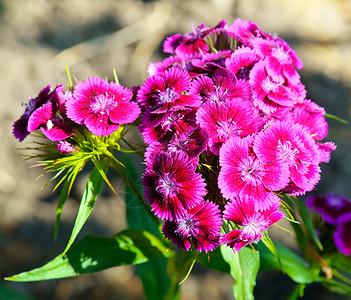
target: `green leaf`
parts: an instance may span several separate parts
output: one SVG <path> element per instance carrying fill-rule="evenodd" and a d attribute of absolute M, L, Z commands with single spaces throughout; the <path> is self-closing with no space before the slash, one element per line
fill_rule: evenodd
<path fill-rule="evenodd" d="M 207 253 L 203 252 L 200 253 L 197 259 L 197 263 L 198 262 L 205 266 L 209 268 L 217 271 L 226 273 L 230 273 L 230 267 L 228 263 L 224 260 L 221 252 L 219 248 L 217 248 L 211 252 Z"/>
<path fill-rule="evenodd" d="M 88 235 L 83 238 L 78 242 L 62 257 L 60 255 L 51 261 L 39 268 L 7 278 L 7 280 L 28 282 L 71 277 L 101 271 L 112 267 L 133 264 L 133 265 L 144 263 L 152 259 L 160 257 L 168 257 L 174 255 L 173 251 L 168 249 L 158 238 L 146 231 L 141 231 L 132 229 L 128 229 L 112 237 L 104 237 Z"/>
<path fill-rule="evenodd" d="M 62 253 L 60 257 L 62 257 L 69 249 L 73 243 L 81 229 L 85 223 L 93 209 L 96 199 L 101 190 L 103 183 L 103 178 L 101 174 L 102 169 L 106 174 L 108 167 L 109 163 L 109 159 L 105 159 L 100 162 L 100 168 L 95 167 L 91 173 L 86 185 L 86 189 L 85 190 L 82 198 L 80 204 L 75 222 L 71 235 L 66 247 Z"/>
<path fill-rule="evenodd" d="M 260 271 L 263 271 L 273 269 L 280 270 L 285 273 L 294 281 L 301 284 L 306 284 L 320 281 L 320 277 L 314 273 L 312 269 L 308 267 L 306 262 L 299 256 L 284 246 L 278 243 L 274 243 L 278 254 L 280 259 L 281 265 L 279 263 L 277 259 L 262 243 L 258 243 L 259 252 L 260 256 Z"/>
<path fill-rule="evenodd" d="M 250 300 L 254 299 L 253 292 L 254 287 L 256 284 L 256 278 L 259 267 L 260 262 L 259 255 L 258 251 L 251 248 L 247 247 L 242 248 L 239 252 L 237 252 L 225 245 L 221 245 L 220 249 L 224 259 L 230 266 L 230 272 L 231 276 L 235 279 L 235 283 L 233 287 L 233 293 L 236 300 Z"/>
<path fill-rule="evenodd" d="M 130 155 L 123 155 L 123 162 L 125 166 L 125 176 L 127 181 L 126 188 L 126 195 L 125 199 L 127 220 L 129 227 L 141 230 L 146 230 L 152 233 L 162 239 L 166 247 L 170 244 L 165 240 L 160 232 L 160 225 L 156 225 L 157 221 L 150 216 L 150 208 L 145 203 L 142 194 L 141 175 L 143 171 L 143 167 L 138 169 L 135 165 L 135 161 L 139 162 L 139 166 L 142 166 L 139 158 L 134 156 L 136 161 L 132 160 Z M 136 266 L 136 270 L 142 282 L 146 298 L 152 300 L 163 300 L 167 298 L 171 287 L 171 281 L 167 274 L 167 261 L 164 257 L 159 259 L 153 260 L 141 265 Z M 129 181 L 132 185 L 128 185 Z"/>

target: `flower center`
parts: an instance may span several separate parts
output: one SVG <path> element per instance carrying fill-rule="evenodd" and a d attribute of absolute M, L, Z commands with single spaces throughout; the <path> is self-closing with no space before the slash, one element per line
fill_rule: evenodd
<path fill-rule="evenodd" d="M 252 184 L 256 185 L 258 183 L 255 183 L 256 181 L 262 177 L 262 171 L 261 166 L 259 160 L 252 157 L 249 157 L 247 161 L 245 162 L 244 163 L 244 167 L 241 173 L 241 176 L 244 181 L 249 183 Z"/>
<path fill-rule="evenodd" d="M 96 95 L 92 102 L 91 106 L 90 106 L 93 112 L 94 113 L 107 114 L 111 109 L 116 107 L 116 103 L 113 96 L 111 97 L 106 93 L 104 94 Z"/>
<path fill-rule="evenodd" d="M 283 159 L 286 162 L 290 164 L 295 164 L 296 159 L 295 158 L 296 154 L 300 153 L 299 152 L 297 148 L 293 147 L 290 141 L 285 141 L 284 143 L 280 140 L 278 140 L 278 144 L 277 148 L 276 148 L 279 154 L 279 158 Z"/>
<path fill-rule="evenodd" d="M 217 128 L 217 132 L 219 139 L 222 139 L 223 136 L 226 139 L 231 136 L 238 135 L 239 133 L 236 123 L 230 118 L 225 121 L 222 121 L 216 122 Z"/>
<path fill-rule="evenodd" d="M 272 80 L 272 79 L 268 77 L 264 79 L 262 83 L 262 87 L 265 92 L 268 93 L 272 91 L 281 85 L 281 83 L 277 83 Z"/>
<path fill-rule="evenodd" d="M 194 221 L 190 218 L 185 217 L 185 218 L 182 219 L 178 221 L 178 227 L 177 232 L 181 233 L 182 235 L 191 236 L 192 233 L 194 228 Z"/>
<path fill-rule="evenodd" d="M 160 177 L 158 185 L 155 190 L 165 195 L 166 196 L 168 196 L 176 191 L 176 186 L 170 174 L 169 173 L 165 173 Z"/>
<path fill-rule="evenodd" d="M 161 103 L 169 103 L 177 99 L 177 94 L 174 90 L 173 88 L 166 88 L 166 90 L 164 91 L 160 91 L 159 94 L 159 99 Z"/>

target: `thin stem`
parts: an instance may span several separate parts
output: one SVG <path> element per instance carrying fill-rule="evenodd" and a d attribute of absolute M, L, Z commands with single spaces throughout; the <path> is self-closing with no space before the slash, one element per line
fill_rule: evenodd
<path fill-rule="evenodd" d="M 150 217 L 157 227 L 159 227 L 160 223 L 159 219 L 155 216 L 145 202 L 143 197 L 138 189 L 135 185 L 128 177 L 122 168 L 120 164 L 113 160 L 111 160 L 110 163 L 111 167 L 115 169 L 120 175 L 135 195 L 137 198 L 141 206 L 143 206 L 146 211 L 149 215 Z"/>

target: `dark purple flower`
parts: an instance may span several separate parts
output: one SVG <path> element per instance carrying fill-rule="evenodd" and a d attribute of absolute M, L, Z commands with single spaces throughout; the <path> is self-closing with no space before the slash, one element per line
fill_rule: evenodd
<path fill-rule="evenodd" d="M 171 141 L 167 141 L 163 142 L 157 141 L 150 144 L 145 153 L 145 160 L 152 159 L 154 155 L 161 151 L 168 152 L 172 152 L 181 151 L 185 152 L 194 163 L 195 168 L 198 163 L 197 157 L 204 151 L 207 146 L 208 139 L 208 135 L 206 131 L 205 131 L 200 128 L 196 128 L 190 135 L 174 135 L 174 137 Z"/>
<path fill-rule="evenodd" d="M 41 90 L 36 98 L 30 98 L 29 102 L 26 106 L 25 112 L 23 114 L 13 125 L 13 134 L 21 143 L 30 133 L 27 128 L 28 124 L 28 121 L 33 112 L 44 104 L 50 102 L 57 92 L 58 85 L 51 93 L 50 90 L 50 84 L 43 89 Z"/>
<path fill-rule="evenodd" d="M 184 93 L 189 89 L 190 85 L 191 79 L 187 71 L 173 67 L 168 70 L 166 70 L 162 76 L 156 75 L 148 78 L 144 84 L 143 84 L 138 92 L 139 103 L 145 111 L 147 110 L 153 113 L 167 113 L 171 111 L 175 111 L 188 108 L 197 107 L 201 105 L 201 98 L 197 95 Z"/>
<path fill-rule="evenodd" d="M 163 234 L 180 248 L 188 250 L 193 246 L 196 250 L 201 252 L 202 250 L 206 252 L 214 250 L 218 245 L 220 228 L 222 224 L 222 217 L 219 209 L 217 205 L 209 201 L 205 201 L 192 208 L 187 210 L 177 219 L 173 221 L 165 221 L 162 230 Z"/>
<path fill-rule="evenodd" d="M 351 212 L 349 209 L 349 211 L 345 213 L 338 218 L 337 227 L 336 231 L 334 233 L 334 241 L 336 246 L 339 251 L 345 255 L 351 255 Z"/>
<path fill-rule="evenodd" d="M 137 103 L 130 101 L 133 95 L 131 89 L 123 87 L 117 83 L 113 82 L 108 83 L 105 79 L 97 77 L 92 77 L 83 82 L 79 82 L 76 86 L 74 91 L 72 97 L 68 98 L 66 103 L 67 115 L 70 119 L 79 124 L 84 125 L 95 135 L 100 136 L 106 136 L 111 134 L 119 128 L 121 124 L 127 124 L 136 120 L 139 115 L 140 111 Z"/>
<path fill-rule="evenodd" d="M 319 213 L 326 222 L 333 225 L 337 225 L 339 217 L 343 214 L 351 211 L 351 199 L 341 195 L 333 193 L 322 195 L 311 195 L 306 198 L 306 203 L 309 208 L 314 210 Z"/>
<path fill-rule="evenodd" d="M 158 152 L 153 159 L 148 159 L 146 170 L 142 177 L 145 197 L 147 201 L 151 206 L 157 216 L 162 219 L 173 221 L 179 219 L 185 213 L 187 209 L 194 207 L 202 202 L 204 197 L 207 192 L 205 188 L 206 184 L 201 176 L 195 172 L 195 168 L 187 155 L 183 152 Z"/>
<path fill-rule="evenodd" d="M 233 230 L 228 233 L 221 236 L 220 241 L 221 244 L 226 244 L 237 252 L 246 245 L 259 241 L 262 237 L 262 232 L 274 223 L 283 218 L 283 212 L 278 211 L 280 203 L 275 204 L 270 208 L 259 212 L 255 207 L 255 202 L 254 198 L 234 198 L 225 206 L 224 219 L 234 222 L 238 227 L 238 229 Z"/>
<path fill-rule="evenodd" d="M 197 127 L 196 122 L 195 114 L 195 110 L 181 110 L 177 111 L 170 111 L 169 113 L 159 114 L 154 114 L 150 112 L 144 112 L 142 122 L 139 128 L 142 133 L 145 142 L 150 145 L 155 142 L 167 143 L 171 143 L 175 139 L 179 140 L 187 137 L 195 131 Z"/>

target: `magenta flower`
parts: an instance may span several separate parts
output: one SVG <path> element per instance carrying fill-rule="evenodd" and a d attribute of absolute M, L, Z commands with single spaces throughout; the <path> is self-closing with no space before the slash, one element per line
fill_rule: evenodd
<path fill-rule="evenodd" d="M 253 41 L 257 38 L 261 37 L 272 41 L 273 37 L 265 33 L 254 23 L 250 21 L 244 20 L 237 18 L 232 25 L 226 26 L 226 30 L 228 34 L 236 39 L 246 46 L 252 46 Z"/>
<path fill-rule="evenodd" d="M 168 70 L 166 70 L 162 76 L 156 75 L 148 78 L 138 92 L 139 103 L 144 109 L 152 112 L 153 113 L 167 113 L 167 112 L 180 110 L 186 108 L 197 107 L 201 105 L 201 99 L 198 95 L 186 94 L 185 93 L 189 88 L 191 79 L 187 71 L 173 67 Z"/>
<path fill-rule="evenodd" d="M 337 225 L 339 217 L 347 212 L 351 212 L 351 200 L 345 196 L 340 195 L 333 193 L 322 195 L 311 195 L 306 198 L 306 204 L 309 208 L 314 210 L 321 215 L 324 220 L 328 223 L 332 225 Z"/>
<path fill-rule="evenodd" d="M 241 80 L 238 80 L 233 76 L 214 75 L 212 79 L 206 76 L 201 76 L 197 78 L 193 81 L 191 86 L 189 92 L 193 94 L 199 94 L 203 98 L 204 102 L 210 101 L 213 102 L 224 102 L 236 99 L 237 98 L 243 98 L 238 101 L 242 101 L 242 99 L 249 99 L 251 95 L 250 88 L 249 84 L 245 81 Z"/>
<path fill-rule="evenodd" d="M 279 203 L 276 203 L 267 210 L 259 211 L 255 209 L 255 202 L 254 198 L 234 198 L 225 206 L 224 219 L 234 222 L 238 227 L 238 229 L 233 230 L 228 233 L 221 236 L 220 241 L 221 244 L 227 244 L 229 247 L 234 248 L 235 251 L 239 251 L 243 247 L 249 244 L 259 241 L 262 237 L 262 232 L 266 230 L 269 226 L 283 218 L 284 214 L 278 210 L 279 208 Z"/>
<path fill-rule="evenodd" d="M 153 158 L 157 153 L 161 151 L 168 152 L 172 152 L 181 151 L 185 152 L 194 164 L 194 167 L 196 167 L 198 163 L 197 157 L 204 151 L 207 146 L 208 140 L 208 136 L 206 131 L 199 128 L 195 128 L 197 129 L 189 135 L 180 136 L 182 135 L 175 135 L 171 141 L 167 142 L 161 142 L 157 141 L 150 144 L 145 153 L 145 159 L 148 160 Z"/>
<path fill-rule="evenodd" d="M 267 64 L 265 61 L 260 61 L 254 65 L 250 73 L 250 83 L 252 87 L 253 91 L 253 102 L 255 106 L 256 106 L 264 112 L 268 114 L 274 111 L 281 106 L 293 107 L 298 100 L 290 95 L 294 91 L 290 91 L 289 87 L 284 85 L 285 81 L 281 78 L 274 78 L 269 75 L 266 68 Z"/>
<path fill-rule="evenodd" d="M 25 112 L 23 114 L 13 125 L 13 133 L 16 139 L 17 138 L 21 143 L 30 133 L 27 128 L 28 124 L 28 121 L 33 112 L 40 107 L 45 104 L 51 101 L 55 96 L 58 91 L 58 85 L 51 93 L 50 90 L 50 84 L 43 89 L 41 90 L 36 98 L 30 98 L 29 102 L 26 106 Z"/>
<path fill-rule="evenodd" d="M 259 61 L 259 56 L 251 48 L 242 46 L 242 47 L 237 48 L 233 53 L 231 57 L 227 59 L 225 63 L 228 69 L 239 79 L 249 80 L 249 73 L 255 63 Z"/>
<path fill-rule="evenodd" d="M 132 99 L 132 91 L 114 82 L 108 83 L 105 79 L 97 77 L 89 77 L 86 81 L 78 83 L 75 88 L 72 97 L 68 98 L 66 103 L 67 115 L 70 119 L 81 125 L 85 125 L 89 131 L 98 136 L 106 136 L 111 134 L 119 128 L 121 124 L 126 124 L 134 121 L 138 118 L 140 111 L 137 103 L 129 101 Z"/>
<path fill-rule="evenodd" d="M 226 24 L 225 20 L 222 20 L 219 24 L 212 28 L 208 27 L 203 23 L 196 27 L 193 24 L 193 32 L 184 34 L 185 35 L 177 34 L 167 38 L 164 42 L 163 47 L 163 51 L 166 53 L 176 54 L 181 57 L 186 57 L 190 56 L 194 57 L 204 53 L 207 53 L 209 49 L 208 45 L 204 41 L 205 37 L 212 33 L 218 32 L 222 30 Z"/>
<path fill-rule="evenodd" d="M 216 70 L 221 69 L 225 69 L 225 62 L 227 58 L 231 57 L 233 51 L 229 50 L 220 50 L 217 52 L 211 53 L 207 53 L 202 56 L 199 58 L 195 58 L 191 60 L 191 63 L 193 67 L 192 71 L 194 74 L 198 73 L 197 76 L 206 72 L 209 72 L 214 73 Z"/>
<path fill-rule="evenodd" d="M 163 234 L 180 248 L 188 250 L 193 246 L 196 250 L 201 252 L 202 250 L 206 252 L 214 250 L 218 245 L 220 228 L 222 224 L 222 217 L 219 209 L 217 205 L 208 201 L 204 201 L 193 208 L 186 210 L 184 214 L 181 215 L 181 217 L 174 221 L 165 221 L 162 230 Z"/>
<path fill-rule="evenodd" d="M 144 112 L 142 122 L 139 128 L 142 133 L 144 140 L 147 144 L 151 144 L 155 142 L 167 143 L 171 143 L 175 139 L 182 139 L 187 137 L 195 131 L 197 127 L 196 122 L 195 114 L 195 110 L 181 110 L 177 111 L 170 111 L 169 113 L 159 114 L 154 114 L 150 112 Z"/>
<path fill-rule="evenodd" d="M 57 150 L 61 152 L 62 153 L 68 153 L 70 154 L 75 152 L 76 148 L 70 143 L 66 141 L 59 141 L 57 144 Z"/>
<path fill-rule="evenodd" d="M 269 124 L 267 129 L 262 131 L 256 136 L 253 148 L 261 162 L 267 164 L 277 160 L 281 160 L 288 164 L 291 181 L 297 186 L 295 191 L 290 185 L 287 191 L 288 193 L 296 195 L 300 195 L 312 190 L 320 178 L 320 169 L 318 165 L 319 161 L 317 145 L 313 139 L 301 125 L 290 122 L 283 122 L 278 121 L 272 124 Z"/>
<path fill-rule="evenodd" d="M 205 183 L 202 177 L 195 172 L 193 165 L 186 154 L 182 152 L 159 152 L 151 159 L 147 161 L 147 168 L 142 177 L 145 197 L 150 204 L 155 213 L 159 218 L 167 220 L 174 221 L 182 217 L 186 210 L 194 207 L 203 201 L 203 198 L 207 192 L 205 188 Z"/>
<path fill-rule="evenodd" d="M 219 103 L 209 102 L 200 107 L 197 112 L 197 122 L 200 126 L 202 128 L 208 132 L 210 138 L 209 145 L 210 149 L 215 155 L 219 155 L 219 149 L 223 143 L 231 137 L 236 136 L 243 137 L 257 132 L 261 124 L 261 120 L 249 101 L 233 101 L 235 100 L 223 103 Z"/>
<path fill-rule="evenodd" d="M 297 104 L 293 111 L 294 120 L 309 130 L 311 136 L 316 140 L 321 140 L 325 138 L 327 134 L 328 130 L 328 125 L 324 117 L 325 111 L 322 107 L 319 106 L 315 103 L 310 100 L 306 99 L 303 103 Z"/>
<path fill-rule="evenodd" d="M 349 211 L 345 213 L 338 218 L 337 228 L 333 235 L 335 244 L 337 248 L 342 254 L 347 255 L 351 255 L 351 212 L 349 209 Z"/>
<path fill-rule="evenodd" d="M 57 116 L 55 111 L 53 109 L 51 102 L 43 105 L 39 108 L 34 111 L 29 118 L 28 122 L 28 126 L 27 128 L 29 132 L 36 131 L 39 127 L 46 137 L 52 141 L 58 141 L 66 139 L 74 134 L 71 124 L 66 120 L 62 118 Z"/>
<path fill-rule="evenodd" d="M 284 188 L 289 181 L 289 175 L 288 166 L 283 160 L 273 160 L 268 163 L 262 163 L 254 154 L 249 143 L 247 138 L 233 137 L 225 142 L 220 150 L 219 157 L 219 161 L 221 169 L 218 178 L 218 185 L 224 198 L 231 199 L 237 197 L 247 197 L 254 200 L 256 209 L 259 210 L 267 209 L 279 201 L 279 198 L 271 191 L 278 191 Z"/>
<path fill-rule="evenodd" d="M 298 69 L 303 68 L 303 63 L 298 57 L 294 50 L 283 40 L 278 38 L 273 40 L 259 38 L 254 40 L 253 44 L 256 51 L 261 55 L 266 58 L 267 62 L 267 67 L 272 73 L 274 77 L 282 78 L 280 80 L 288 79 L 291 83 L 296 84 L 300 81 L 300 77 L 294 67 Z"/>

